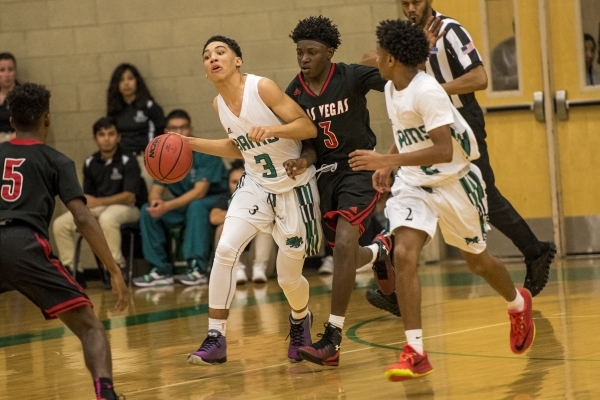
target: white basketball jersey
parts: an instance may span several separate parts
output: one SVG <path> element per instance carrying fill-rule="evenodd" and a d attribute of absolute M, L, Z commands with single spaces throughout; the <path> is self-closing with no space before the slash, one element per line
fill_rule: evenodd
<path fill-rule="evenodd" d="M 394 139 L 399 153 L 408 153 L 434 146 L 427 132 L 444 125 L 450 125 L 451 132 L 453 139 L 453 158 L 451 162 L 422 166 L 401 166 L 402 173 L 398 174 L 404 181 L 413 186 L 429 186 L 440 184 L 446 180 L 462 177 L 468 170 L 470 161 L 479 158 L 478 147 L 473 132 L 465 120 L 451 103 L 446 93 L 439 83 L 431 76 L 421 71 L 413 79 L 405 89 L 397 91 L 391 81 L 386 84 L 385 93 L 387 111 L 392 124 Z"/>
<path fill-rule="evenodd" d="M 276 194 L 286 192 L 295 187 L 307 184 L 315 174 L 315 169 L 312 165 L 306 172 L 298 176 L 293 180 L 287 176 L 283 163 L 288 160 L 299 158 L 302 150 L 302 142 L 298 140 L 275 138 L 268 139 L 263 142 L 253 142 L 248 139 L 248 132 L 252 126 L 265 126 L 282 125 L 286 123 L 278 118 L 262 100 L 258 92 L 258 83 L 262 77 L 246 73 L 246 78 L 240 117 L 235 116 L 227 106 L 221 95 L 217 96 L 218 111 L 220 120 L 228 135 L 242 152 L 245 162 L 246 175 L 263 187 L 268 192 Z"/>

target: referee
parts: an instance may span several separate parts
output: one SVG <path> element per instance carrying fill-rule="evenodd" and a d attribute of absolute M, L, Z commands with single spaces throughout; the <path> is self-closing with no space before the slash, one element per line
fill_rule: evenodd
<path fill-rule="evenodd" d="M 487 89 L 488 80 L 481 58 L 468 32 L 455 20 L 439 13 L 432 9 L 431 4 L 433 0 L 400 0 L 404 15 L 412 22 L 425 28 L 428 20 L 431 16 L 441 19 L 443 36 L 437 40 L 436 45 L 431 49 L 429 58 L 426 64 L 426 72 L 435 77 L 449 95 L 452 102 L 471 127 L 475 134 L 481 156 L 473 161 L 481 170 L 486 187 L 490 223 L 511 240 L 524 256 L 527 270 L 524 286 L 535 296 L 545 287 L 548 279 L 550 265 L 556 253 L 556 245 L 551 242 L 540 242 L 524 220 L 496 187 L 485 140 L 486 136 L 483 112 L 476 99 L 474 91 Z"/>

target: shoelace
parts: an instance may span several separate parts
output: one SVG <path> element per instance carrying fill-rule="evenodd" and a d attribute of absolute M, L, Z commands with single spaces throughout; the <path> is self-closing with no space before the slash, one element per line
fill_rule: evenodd
<path fill-rule="evenodd" d="M 525 313 L 521 312 L 517 314 L 510 314 L 511 324 L 511 328 L 512 332 L 521 336 L 524 334 L 525 323 L 524 322 L 524 314 Z"/>
<path fill-rule="evenodd" d="M 218 340 L 218 336 L 207 336 L 207 337 L 202 344 L 198 350 L 199 351 L 203 350 L 207 351 L 211 349 L 212 347 L 216 346 L 220 349 L 221 345 Z"/>
<path fill-rule="evenodd" d="M 304 329 L 302 325 L 302 323 L 298 324 L 292 324 L 288 338 L 290 338 L 290 341 L 291 345 L 296 346 L 301 346 L 304 344 L 303 339 Z"/>
<path fill-rule="evenodd" d="M 316 336 L 321 338 L 318 342 L 313 344 L 312 347 L 316 349 L 321 349 L 327 346 L 328 345 L 334 345 L 333 336 L 335 333 L 335 329 L 332 325 L 325 323 L 324 325 L 326 329 L 324 333 L 320 333 Z"/>
<path fill-rule="evenodd" d="M 415 365 L 415 359 L 414 357 L 418 354 L 416 353 L 406 353 L 403 351 L 400 356 L 400 362 L 407 362 L 411 364 L 411 365 Z"/>

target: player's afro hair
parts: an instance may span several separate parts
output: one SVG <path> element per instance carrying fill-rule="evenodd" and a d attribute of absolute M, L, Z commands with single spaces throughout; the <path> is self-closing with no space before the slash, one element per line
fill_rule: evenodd
<path fill-rule="evenodd" d="M 313 16 L 301 20 L 289 36 L 295 43 L 301 40 L 311 40 L 319 42 L 329 47 L 337 49 L 341 43 L 340 34 L 336 25 L 328 18 L 321 15 L 317 17 Z"/>
<path fill-rule="evenodd" d="M 25 130 L 34 129 L 37 125 L 40 119 L 45 113 L 49 112 L 49 105 L 50 93 L 44 86 L 33 83 L 27 83 L 15 86 L 9 93 L 6 99 L 10 107 L 12 120 L 15 127 L 21 130 Z"/>
<path fill-rule="evenodd" d="M 210 43 L 215 42 L 222 42 L 226 44 L 236 55 L 238 57 L 242 58 L 242 52 L 240 47 L 238 43 L 234 40 L 230 38 L 220 35 L 217 35 L 213 36 L 208 39 L 203 47 L 203 51 L 207 49 L 206 48 Z"/>
<path fill-rule="evenodd" d="M 380 24 L 376 29 L 376 35 L 379 46 L 392 55 L 396 60 L 405 65 L 411 67 L 415 67 L 425 62 L 429 55 L 429 43 L 425 34 L 419 26 L 408 21 L 396 20 L 386 20 L 380 22 Z"/>

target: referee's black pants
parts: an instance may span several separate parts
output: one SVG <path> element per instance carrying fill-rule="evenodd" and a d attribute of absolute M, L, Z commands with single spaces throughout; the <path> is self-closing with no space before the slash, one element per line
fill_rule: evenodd
<path fill-rule="evenodd" d="M 486 141 L 485 123 L 482 110 L 475 100 L 468 105 L 457 109 L 472 129 L 479 147 L 480 157 L 472 162 L 481 170 L 483 179 L 486 185 L 486 191 L 488 199 L 488 214 L 490 223 L 497 229 L 512 241 L 525 257 L 526 261 L 534 261 L 541 253 L 541 247 L 540 242 L 525 221 L 506 198 L 502 195 L 496 186 L 494 174 L 490 164 Z"/>

